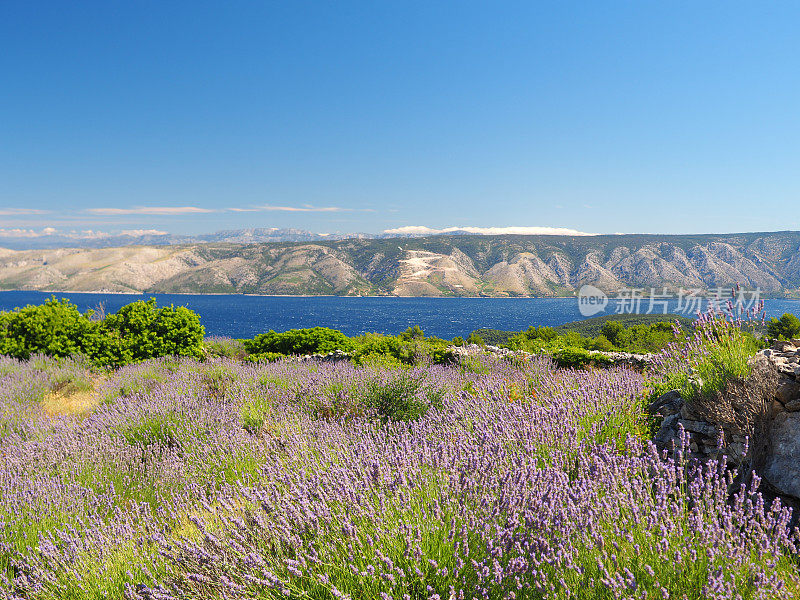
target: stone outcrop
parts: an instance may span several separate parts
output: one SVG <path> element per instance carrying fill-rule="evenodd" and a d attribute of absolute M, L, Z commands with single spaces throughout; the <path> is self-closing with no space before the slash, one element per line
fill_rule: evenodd
<path fill-rule="evenodd" d="M 730 403 L 729 412 L 735 418 L 721 419 L 709 419 L 703 412 L 682 398 L 677 390 L 668 392 L 652 402 L 648 408 L 651 414 L 661 419 L 661 425 L 654 441 L 659 448 L 668 450 L 678 447 L 683 436 L 694 456 L 703 460 L 726 458 L 727 462 L 734 466 L 744 466 L 755 469 L 770 486 L 779 494 L 800 499 L 800 338 L 789 342 L 778 342 L 771 348 L 760 351 L 751 360 L 754 372 L 762 374 L 762 386 L 758 392 L 764 395 L 761 414 L 750 413 L 749 419 L 736 419 L 736 410 L 744 408 L 735 397 Z M 769 387 L 763 387 L 768 377 Z"/>
<path fill-rule="evenodd" d="M 490 345 L 482 346 L 475 344 L 469 344 L 464 346 L 450 346 L 449 348 L 455 356 L 460 357 L 484 354 L 492 354 L 502 357 L 510 357 L 527 358 L 534 355 L 522 350 L 516 351 L 506 348 Z M 651 364 L 654 358 L 654 354 L 641 354 L 622 352 L 589 351 L 589 355 L 610 359 L 614 365 L 628 365 L 641 368 Z"/>

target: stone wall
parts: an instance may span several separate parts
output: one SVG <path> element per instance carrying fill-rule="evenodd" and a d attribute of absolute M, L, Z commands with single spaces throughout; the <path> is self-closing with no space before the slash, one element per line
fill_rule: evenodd
<path fill-rule="evenodd" d="M 681 441 L 681 435 L 686 436 L 693 455 L 703 460 L 726 458 L 731 465 L 754 468 L 777 493 L 800 499 L 800 339 L 789 342 L 778 342 L 771 348 L 760 351 L 751 360 L 754 372 L 761 375 L 760 387 L 756 392 L 764 397 L 760 414 L 752 412 L 737 418 L 737 410 L 746 411 L 746 401 L 736 397 L 720 399 L 730 404 L 721 413 L 731 418 L 710 419 L 702 409 L 684 400 L 676 390 L 668 392 L 650 404 L 649 412 L 663 420 L 654 441 L 660 449 L 674 449 Z M 747 382 L 742 385 L 743 396 L 748 393 Z"/>

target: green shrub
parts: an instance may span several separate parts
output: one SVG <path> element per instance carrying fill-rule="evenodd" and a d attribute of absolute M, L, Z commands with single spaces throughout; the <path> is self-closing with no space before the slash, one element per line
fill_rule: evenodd
<path fill-rule="evenodd" d="M 444 346 L 436 346 L 431 348 L 430 355 L 433 363 L 445 365 L 454 364 L 457 362 L 457 357 L 451 348 Z"/>
<path fill-rule="evenodd" d="M 441 407 L 445 390 L 439 389 L 423 388 L 424 376 L 415 376 L 405 372 L 401 372 L 387 380 L 376 379 L 369 382 L 362 394 L 362 400 L 365 406 L 372 409 L 383 419 L 408 421 L 417 419 L 425 415 L 431 407 Z"/>
<path fill-rule="evenodd" d="M 416 363 L 422 356 L 426 354 L 427 346 L 424 341 L 417 339 L 403 338 L 399 336 L 387 336 L 379 334 L 368 334 L 356 338 L 353 353 L 353 361 L 360 366 L 373 361 L 375 356 L 384 356 L 391 357 L 400 363 L 408 365 Z"/>
<path fill-rule="evenodd" d="M 241 408 L 241 419 L 242 427 L 250 433 L 255 435 L 261 431 L 267 419 L 267 415 L 268 411 L 271 407 L 271 405 L 264 396 L 250 396 Z"/>
<path fill-rule="evenodd" d="M 215 365 L 210 368 L 202 372 L 200 378 L 203 386 L 213 398 L 223 399 L 231 387 L 234 381 L 234 374 L 229 368 L 223 365 Z"/>
<path fill-rule="evenodd" d="M 792 313 L 784 313 L 779 319 L 775 318 L 770 319 L 767 328 L 767 332 L 770 337 L 778 339 L 787 340 L 800 337 L 800 319 Z"/>
<path fill-rule="evenodd" d="M 724 318 L 718 318 L 704 322 L 699 329 L 700 335 L 696 338 L 689 338 L 680 344 L 676 344 L 666 356 L 666 362 L 659 370 L 651 383 L 654 397 L 673 389 L 679 390 L 681 397 L 688 401 L 694 401 L 715 397 L 724 391 L 731 381 L 744 381 L 752 371 L 750 359 L 760 348 L 762 343 L 752 334 L 743 330 Z"/>
<path fill-rule="evenodd" d="M 469 345 L 476 344 L 474 345 L 484 346 L 484 341 L 481 336 L 472 331 L 465 342 Z"/>
<path fill-rule="evenodd" d="M 413 326 L 409 328 L 398 336 L 403 340 L 409 340 L 424 339 L 424 333 L 418 324 Z"/>
<path fill-rule="evenodd" d="M 207 357 L 211 358 L 216 357 L 244 360 L 247 356 L 247 352 L 244 345 L 243 340 L 218 336 L 212 336 L 204 340 L 204 347 Z"/>
<path fill-rule="evenodd" d="M 275 362 L 286 357 L 285 355 L 280 353 L 274 352 L 261 352 L 248 355 L 246 358 L 247 361 L 258 363 Z"/>
<path fill-rule="evenodd" d="M 125 364 L 157 357 L 173 355 L 203 358 L 203 345 L 204 329 L 199 320 L 199 315 L 185 307 L 171 305 L 157 309 L 155 298 L 148 301 L 139 301 L 124 306 L 101 322 L 101 329 L 114 343 L 120 354 L 118 358 L 107 357 L 106 364 Z"/>
<path fill-rule="evenodd" d="M 352 350 L 353 344 L 349 338 L 339 331 L 323 327 L 316 327 L 305 329 L 295 329 L 280 333 L 271 330 L 266 333 L 257 335 L 253 340 L 243 340 L 245 349 L 251 354 L 276 353 L 287 355 L 304 355 L 318 353 L 327 353 L 337 350 L 348 351 Z"/>
<path fill-rule="evenodd" d="M 593 350 L 607 352 L 614 351 L 615 349 L 614 345 L 611 342 L 605 335 L 601 334 L 596 337 L 587 344 L 588 349 Z"/>
<path fill-rule="evenodd" d="M 569 368 L 582 368 L 588 366 L 607 366 L 613 363 L 612 359 L 604 355 L 591 352 L 583 348 L 575 347 L 567 347 L 553 353 L 553 357 L 560 367 Z"/>
<path fill-rule="evenodd" d="M 91 346 L 94 342 L 87 339 L 98 336 L 96 323 L 92 322 L 86 315 L 81 314 L 77 307 L 66 299 L 58 300 L 53 296 L 41 305 L 30 305 L 17 310 L 0 312 L 0 354 L 7 355 L 26 360 L 33 354 L 42 354 L 59 357 L 64 357 L 83 352 L 87 345 Z"/>
<path fill-rule="evenodd" d="M 196 313 L 184 307 L 156 307 L 155 300 L 134 302 L 123 307 L 117 312 L 100 321 L 93 320 L 93 310 L 81 314 L 77 307 L 66 299 L 58 300 L 53 296 L 42 305 L 30 305 L 18 310 L 0 313 L 0 353 L 26 360 L 34 354 L 62 357 L 73 355 L 85 355 L 97 366 L 118 366 L 151 358 L 169 355 L 202 356 L 203 328 Z"/>
<path fill-rule="evenodd" d="M 130 445 L 143 447 L 154 446 L 159 446 L 163 448 L 174 448 L 179 445 L 178 432 L 181 426 L 181 421 L 177 415 L 171 413 L 148 415 L 141 422 L 127 425 L 121 432 L 122 436 Z"/>

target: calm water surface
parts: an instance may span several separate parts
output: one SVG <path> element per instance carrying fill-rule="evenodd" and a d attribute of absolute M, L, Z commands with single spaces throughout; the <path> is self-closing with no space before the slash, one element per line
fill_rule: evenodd
<path fill-rule="evenodd" d="M 533 325 L 554 326 L 581 319 L 576 298 L 543 299 L 523 298 L 406 298 L 384 297 L 282 297 L 227 295 L 148 294 L 142 295 L 113 294 L 59 293 L 58 297 L 67 297 L 83 311 L 103 304 L 107 313 L 114 312 L 122 306 L 136 300 L 155 297 L 159 305 L 184 305 L 199 314 L 208 335 L 222 335 L 234 337 L 250 337 L 269 330 L 283 331 L 294 328 L 324 326 L 338 329 L 350 336 L 370 332 L 396 334 L 413 325 L 420 325 L 425 333 L 450 339 L 456 336 L 466 336 L 472 331 L 482 327 L 518 331 Z M 43 292 L 10 291 L 0 293 L 0 310 L 10 310 L 21 306 L 43 303 L 52 294 Z M 800 314 L 800 300 L 765 300 L 767 316 L 779 316 L 785 312 Z"/>

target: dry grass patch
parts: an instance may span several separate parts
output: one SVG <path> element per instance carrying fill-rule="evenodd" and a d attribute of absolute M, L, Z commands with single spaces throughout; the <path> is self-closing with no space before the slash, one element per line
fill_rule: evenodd
<path fill-rule="evenodd" d="M 108 380 L 104 376 L 92 376 L 78 381 L 70 381 L 57 384 L 52 391 L 47 394 L 42 403 L 42 409 L 48 416 L 83 415 L 94 409 L 100 402 L 100 398 L 96 392 L 97 388 Z"/>

